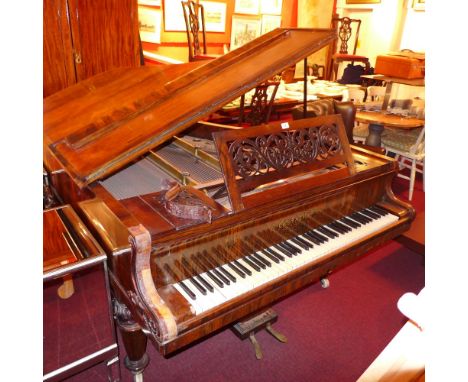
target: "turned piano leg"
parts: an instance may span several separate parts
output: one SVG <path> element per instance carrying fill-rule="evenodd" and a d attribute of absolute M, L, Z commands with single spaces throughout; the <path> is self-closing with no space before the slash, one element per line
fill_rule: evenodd
<path fill-rule="evenodd" d="M 114 302 L 116 321 L 118 327 L 121 334 L 126 353 L 127 354 L 124 360 L 124 363 L 127 369 L 130 370 L 133 375 L 133 382 L 143 382 L 143 372 L 149 362 L 149 358 L 146 352 L 147 340 L 146 335 L 142 332 L 141 328 L 131 317 L 131 315 L 126 306 L 117 302 Z"/>

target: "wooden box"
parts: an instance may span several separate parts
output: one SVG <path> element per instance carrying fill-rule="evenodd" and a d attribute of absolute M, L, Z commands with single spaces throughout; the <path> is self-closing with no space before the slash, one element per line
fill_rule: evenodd
<path fill-rule="evenodd" d="M 404 55 L 380 55 L 376 57 L 375 74 L 382 74 L 388 76 L 407 79 L 413 79 L 424 78 L 425 68 L 425 60 L 419 58 L 403 56 Z"/>

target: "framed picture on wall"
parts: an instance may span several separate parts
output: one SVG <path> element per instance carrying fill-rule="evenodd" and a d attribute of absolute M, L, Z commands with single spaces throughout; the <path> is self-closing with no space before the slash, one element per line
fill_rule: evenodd
<path fill-rule="evenodd" d="M 381 3 L 381 0 L 346 0 L 346 4 L 372 4 Z"/>
<path fill-rule="evenodd" d="M 205 21 L 205 28 L 207 32 L 225 32 L 226 22 L 226 3 L 207 1 L 200 1 L 200 4 L 203 5 Z"/>
<path fill-rule="evenodd" d="M 262 15 L 261 22 L 261 33 L 262 35 L 281 26 L 281 16 L 279 15 Z"/>
<path fill-rule="evenodd" d="M 139 33 L 142 41 L 156 43 L 161 43 L 161 9 L 153 9 L 139 6 L 138 9 Z"/>
<path fill-rule="evenodd" d="M 260 36 L 261 32 L 261 20 L 257 17 L 239 16 L 233 15 L 232 20 L 231 38 L 230 47 L 231 51 Z"/>
<path fill-rule="evenodd" d="M 161 6 L 161 0 L 138 0 L 138 5 L 156 6 L 159 7 Z"/>
<path fill-rule="evenodd" d="M 186 31 L 186 27 L 182 5 L 180 0 L 164 0 L 164 27 L 165 31 Z"/>
<path fill-rule="evenodd" d="M 259 10 L 260 0 L 235 0 L 235 2 L 234 13 L 247 14 L 257 15 L 259 14 Z"/>
<path fill-rule="evenodd" d="M 281 15 L 282 9 L 282 0 L 261 0 L 261 5 L 260 10 L 261 14 L 274 15 Z"/>
<path fill-rule="evenodd" d="M 425 0 L 413 0 L 413 9 L 416 10 L 424 11 L 425 9 Z"/>

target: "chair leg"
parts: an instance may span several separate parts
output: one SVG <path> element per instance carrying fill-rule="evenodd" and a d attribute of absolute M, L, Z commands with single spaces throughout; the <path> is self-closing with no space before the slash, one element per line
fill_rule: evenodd
<path fill-rule="evenodd" d="M 335 59 L 333 62 L 333 76 L 332 81 L 337 81 L 337 77 L 339 65 L 339 61 L 338 63 Z"/>
<path fill-rule="evenodd" d="M 416 160 L 414 159 L 412 159 L 411 171 L 410 178 L 409 198 L 410 202 L 412 199 L 413 191 L 414 187 L 416 172 Z"/>

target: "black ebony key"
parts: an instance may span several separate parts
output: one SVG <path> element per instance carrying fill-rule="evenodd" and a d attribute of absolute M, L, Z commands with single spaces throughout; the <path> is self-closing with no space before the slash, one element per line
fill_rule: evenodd
<path fill-rule="evenodd" d="M 328 227 L 332 228 L 331 229 L 336 231 L 340 233 L 340 234 L 344 234 L 348 231 L 342 228 L 343 227 L 338 226 L 333 222 L 329 224 L 328 223 Z"/>
<path fill-rule="evenodd" d="M 259 272 L 261 271 L 261 268 L 249 259 L 248 256 L 247 256 L 242 259 L 244 261 L 252 268 L 256 271 Z"/>
<path fill-rule="evenodd" d="M 390 213 L 386 210 L 376 205 L 374 205 L 368 208 L 372 209 L 371 210 L 377 213 L 381 214 L 381 216 L 385 216 L 389 214 Z"/>
<path fill-rule="evenodd" d="M 230 285 L 230 281 L 217 269 L 213 269 L 214 274 L 219 278 L 221 279 L 221 281 L 227 285 Z"/>
<path fill-rule="evenodd" d="M 266 265 L 253 254 L 248 255 L 248 257 L 251 261 L 252 261 L 258 266 L 262 269 L 266 269 Z"/>
<path fill-rule="evenodd" d="M 256 258 L 258 261 L 262 262 L 265 266 L 270 267 L 271 267 L 271 265 L 270 261 L 269 261 L 260 254 L 258 253 L 253 253 L 251 256 Z"/>
<path fill-rule="evenodd" d="M 267 257 L 271 260 L 278 264 L 280 263 L 280 260 L 276 257 L 270 253 L 264 250 L 261 250 L 262 254 Z"/>
<path fill-rule="evenodd" d="M 203 295 L 205 295 L 207 294 L 207 290 L 195 279 L 193 277 L 188 279 Z"/>
<path fill-rule="evenodd" d="M 287 241 L 282 241 L 282 242 L 278 244 L 280 244 L 290 249 L 291 252 L 293 252 L 293 254 L 299 254 L 303 251 L 295 245 Z"/>
<path fill-rule="evenodd" d="M 310 249 L 314 247 L 314 243 L 302 234 L 301 234 L 300 238 L 298 235 L 297 239 L 305 243 L 308 247 L 308 249 Z"/>
<path fill-rule="evenodd" d="M 360 213 L 372 219 L 373 220 L 380 218 L 380 215 L 366 209 L 364 209 L 360 211 Z"/>
<path fill-rule="evenodd" d="M 353 214 L 349 216 L 354 220 L 358 221 L 360 223 L 365 225 L 366 224 L 370 222 L 370 219 L 367 218 L 362 215 L 361 215 L 357 213 L 353 213 Z"/>
<path fill-rule="evenodd" d="M 301 239 L 307 242 L 309 246 L 309 248 L 313 248 L 314 244 L 314 243 L 309 237 L 304 234 L 303 233 L 303 237 L 301 237 Z"/>
<path fill-rule="evenodd" d="M 274 248 L 290 258 L 294 256 L 293 255 L 289 250 L 284 248 L 280 245 L 278 244 L 274 244 L 273 246 Z"/>
<path fill-rule="evenodd" d="M 308 243 L 303 240 L 299 237 L 291 237 L 293 238 L 289 239 L 298 245 L 303 249 L 307 251 L 310 247 Z"/>
<path fill-rule="evenodd" d="M 225 287 L 224 286 L 224 285 L 221 280 L 220 280 L 216 277 L 212 271 L 206 271 L 207 274 L 211 279 L 217 285 L 221 288 Z"/>
<path fill-rule="evenodd" d="M 221 273 L 221 272 L 225 270 L 221 267 L 223 266 L 218 265 L 216 261 L 210 254 L 206 253 L 205 256 L 205 257 L 212 265 L 212 272 L 224 283 L 228 285 L 230 285 L 230 282 L 228 278 Z"/>
<path fill-rule="evenodd" d="M 363 218 L 369 222 L 371 222 L 373 219 L 366 215 L 361 213 L 361 211 L 357 212 L 354 214 L 358 215 Z"/>
<path fill-rule="evenodd" d="M 312 231 L 307 231 L 309 232 L 305 232 L 304 235 L 306 237 L 314 243 L 314 244 L 319 245 L 323 243 L 325 241 L 318 238 L 314 236 Z"/>
<path fill-rule="evenodd" d="M 316 228 L 319 232 L 327 236 L 331 239 L 335 239 L 333 238 L 338 237 L 338 234 L 327 229 L 323 226 L 321 226 Z"/>
<path fill-rule="evenodd" d="M 212 285 L 208 283 L 202 275 L 198 275 L 194 277 L 203 285 L 203 287 L 212 293 L 214 292 L 214 289 Z"/>
<path fill-rule="evenodd" d="M 183 281 L 181 281 L 178 283 L 185 292 L 192 300 L 196 300 L 196 296 L 186 285 Z"/>
<path fill-rule="evenodd" d="M 339 221 L 334 221 L 333 224 L 340 227 L 346 231 L 347 232 L 353 231 L 352 230 L 352 228 L 345 224 Z"/>
<path fill-rule="evenodd" d="M 252 272 L 237 260 L 234 260 L 233 262 L 236 266 L 242 270 L 242 272 L 243 272 L 249 276 L 253 275 L 252 274 Z"/>
<path fill-rule="evenodd" d="M 228 280 L 227 279 L 227 284 L 229 284 L 229 280 L 231 280 L 233 282 L 237 281 L 236 280 L 234 276 L 223 267 L 226 265 L 219 265 L 217 268 L 221 274 L 222 273 Z M 224 282 L 224 279 L 223 280 Z"/>
<path fill-rule="evenodd" d="M 330 239 L 327 236 L 322 234 L 315 229 L 309 232 L 311 232 L 311 233 L 322 240 L 324 241 L 322 242 L 326 242 Z"/>
<path fill-rule="evenodd" d="M 340 220 L 353 228 L 357 228 L 361 227 L 361 224 L 358 223 L 353 220 L 350 219 L 346 217 L 345 217 Z"/>
<path fill-rule="evenodd" d="M 227 265 L 235 272 L 240 276 L 240 277 L 245 278 L 246 276 L 244 272 L 242 272 L 242 270 L 237 267 L 232 263 L 228 263 Z"/>
<path fill-rule="evenodd" d="M 225 268 L 227 266 L 225 265 L 221 266 L 219 267 L 221 268 L 219 268 L 230 281 L 234 283 L 236 282 L 236 279 L 234 275 Z"/>
<path fill-rule="evenodd" d="M 212 273 L 211 268 L 207 262 L 205 263 L 203 258 L 199 252 L 198 255 L 194 257 L 194 261 L 203 269 L 204 269 L 206 273 L 215 284 L 222 288 L 224 287 L 224 284 Z"/>
<path fill-rule="evenodd" d="M 266 252 L 275 257 L 280 261 L 284 261 L 286 259 L 280 253 L 276 251 L 271 248 L 266 248 L 262 250 L 262 252 Z"/>

